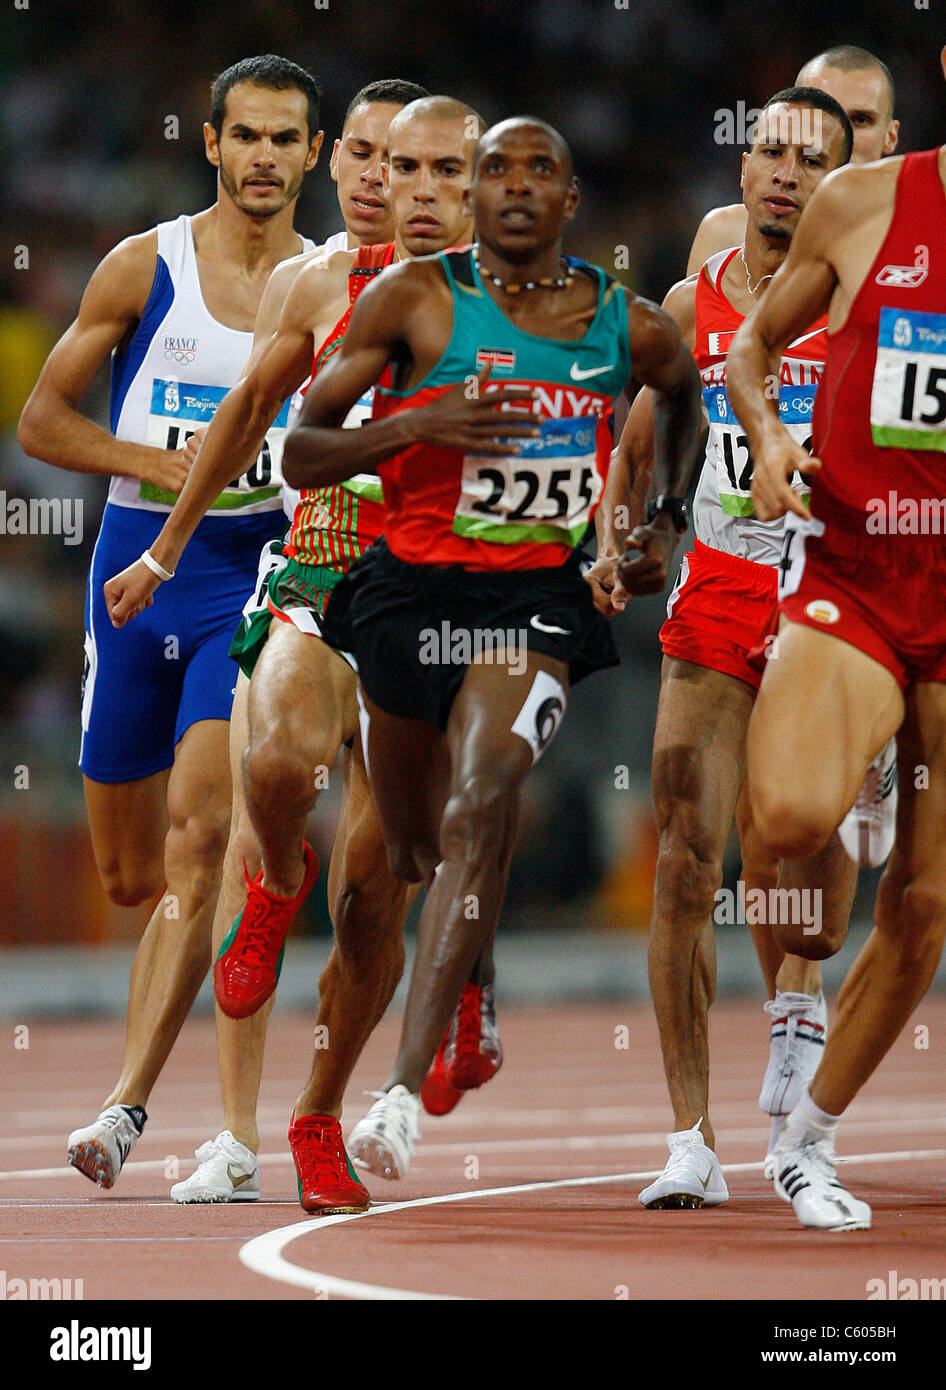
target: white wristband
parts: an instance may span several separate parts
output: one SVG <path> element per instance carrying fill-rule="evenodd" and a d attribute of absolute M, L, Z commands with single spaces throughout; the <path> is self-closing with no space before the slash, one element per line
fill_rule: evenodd
<path fill-rule="evenodd" d="M 140 558 L 140 559 L 153 574 L 163 581 L 171 580 L 174 576 L 174 572 L 169 572 L 156 561 L 148 549 L 145 549 Z"/>

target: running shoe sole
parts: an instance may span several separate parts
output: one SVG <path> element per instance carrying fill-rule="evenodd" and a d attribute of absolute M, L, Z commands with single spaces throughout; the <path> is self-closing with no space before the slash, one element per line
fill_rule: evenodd
<path fill-rule="evenodd" d="M 692 1193 L 681 1192 L 663 1195 L 646 1204 L 646 1210 L 694 1210 L 703 1208 L 705 1202 L 703 1197 Z"/>
<path fill-rule="evenodd" d="M 113 1162 L 105 1145 L 98 1140 L 90 1139 L 71 1147 L 67 1153 L 67 1162 L 102 1188 L 111 1189 L 118 1175 L 114 1170 Z"/>
<path fill-rule="evenodd" d="M 403 1176 L 396 1155 L 380 1136 L 365 1135 L 349 1141 L 349 1154 L 354 1162 L 372 1173 L 389 1181 L 398 1180 Z"/>

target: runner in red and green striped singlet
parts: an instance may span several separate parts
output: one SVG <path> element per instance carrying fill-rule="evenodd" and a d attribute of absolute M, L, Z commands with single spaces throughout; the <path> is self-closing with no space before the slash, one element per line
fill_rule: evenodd
<path fill-rule="evenodd" d="M 285 550 L 291 558 L 305 564 L 344 572 L 383 531 L 383 504 L 380 480 L 376 474 L 359 474 L 339 485 L 304 489 L 296 507 Z M 340 347 L 357 296 L 370 280 L 393 261 L 395 248 L 393 243 L 363 247 L 356 252 L 349 277 L 350 303 L 345 313 L 314 356 L 310 382 Z M 357 427 L 372 417 L 373 387 L 352 408 L 345 420 L 345 427 Z"/>

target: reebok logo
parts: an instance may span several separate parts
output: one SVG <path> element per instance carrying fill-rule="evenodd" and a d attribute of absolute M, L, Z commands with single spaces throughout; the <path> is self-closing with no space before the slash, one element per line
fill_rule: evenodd
<path fill-rule="evenodd" d="M 875 282 L 880 285 L 894 288 L 913 289 L 919 287 L 928 276 L 929 260 L 929 247 L 921 244 L 915 248 L 915 260 L 913 266 L 888 264 L 881 268 L 875 277 Z"/>
<path fill-rule="evenodd" d="M 882 286 L 909 289 L 917 288 L 924 282 L 928 275 L 928 268 L 922 267 L 910 267 L 891 265 L 886 265 L 876 275 L 875 282 Z"/>

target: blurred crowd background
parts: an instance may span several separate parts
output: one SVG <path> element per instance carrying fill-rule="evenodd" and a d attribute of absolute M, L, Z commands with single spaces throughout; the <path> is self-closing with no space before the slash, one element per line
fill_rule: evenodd
<path fill-rule="evenodd" d="M 0 27 L 0 498 L 81 497 L 83 543 L 65 546 L 61 537 L 9 535 L 0 520 L 0 942 L 100 940 L 134 935 L 148 915 L 109 908 L 99 886 L 87 838 L 78 760 L 84 581 L 106 493 L 106 480 L 62 472 L 25 457 L 15 440 L 16 419 L 50 347 L 71 321 L 92 269 L 122 237 L 214 201 L 214 173 L 204 158 L 201 134 L 213 76 L 236 60 L 257 52 L 280 52 L 313 71 L 323 86 L 323 125 L 329 150 L 351 95 L 367 81 L 397 75 L 461 97 L 492 121 L 527 110 L 558 126 L 572 146 L 583 199 L 566 248 L 613 269 L 636 291 L 659 300 L 682 273 L 694 230 L 707 208 L 737 199 L 741 147 L 717 143 L 721 111 L 752 107 L 792 80 L 803 61 L 835 43 L 860 43 L 887 62 L 896 83 L 902 151 L 930 147 L 946 134 L 946 93 L 938 65 L 943 29 L 924 0 L 797 7 L 760 0 L 483 0 L 429 4 L 418 0 L 243 0 L 237 7 L 208 0 L 93 0 L 79 7 L 61 0 L 7 0 Z M 649 790 L 649 759 L 659 681 L 658 629 L 666 599 L 638 601 L 616 626 L 624 664 L 574 691 L 566 725 L 530 781 L 504 922 L 507 929 L 554 924 L 643 929 L 649 916 L 655 844 Z M 325 156 L 303 189 L 296 226 L 318 240 L 341 227 Z M 338 805 L 332 792 L 321 801 L 313 831 L 326 862 Z M 86 402 L 87 414 L 107 422 L 107 374 L 103 372 Z M 868 915 L 876 876 L 863 875 L 857 912 Z M 329 930 L 323 896 L 310 909 L 310 930 Z M 739 860 L 734 841 L 726 875 L 736 878 Z M 179 137 L 167 139 L 168 116 L 178 117 Z"/>

